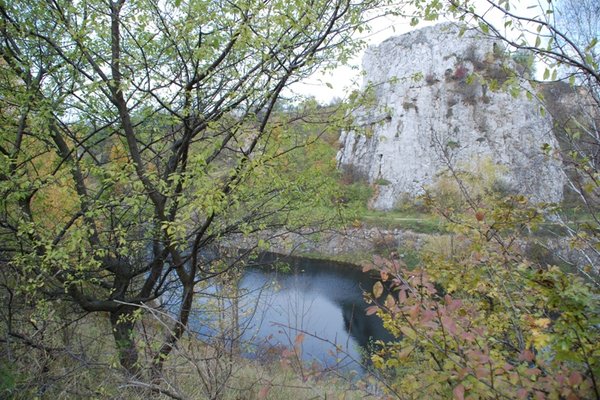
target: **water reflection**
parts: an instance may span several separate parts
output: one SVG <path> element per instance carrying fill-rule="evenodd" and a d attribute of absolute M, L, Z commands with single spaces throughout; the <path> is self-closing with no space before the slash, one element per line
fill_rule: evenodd
<path fill-rule="evenodd" d="M 354 267 L 337 263 L 288 257 L 282 260 L 291 268 L 287 273 L 271 267 L 276 255 L 266 253 L 255 266 L 246 269 L 238 282 L 239 299 L 238 310 L 242 316 L 238 321 L 241 325 L 240 335 L 243 340 L 254 344 L 256 348 L 273 346 L 277 348 L 292 347 L 301 332 L 303 339 L 299 350 L 304 361 L 318 361 L 323 368 L 362 369 L 356 362 L 364 364 L 368 362 L 367 352 L 373 341 L 391 339 L 377 316 L 366 316 L 363 290 L 369 290 L 375 281 Z"/>
<path fill-rule="evenodd" d="M 198 298 L 190 328 L 202 336 L 216 340 L 223 345 L 241 351 L 248 357 L 262 357 L 271 353 L 273 361 L 277 361 L 283 349 L 296 347 L 299 356 L 305 361 L 318 363 L 320 368 L 332 368 L 362 372 L 369 359 L 368 353 L 374 340 L 391 340 L 377 315 L 367 316 L 365 312 L 366 304 L 363 298 L 363 291 L 371 289 L 375 281 L 354 266 L 333 262 L 290 257 L 280 258 L 290 269 L 285 272 L 272 266 L 278 256 L 268 253 L 237 275 L 224 277 L 219 281 L 214 281 L 204 288 Z M 298 346 L 297 337 L 302 334 L 302 343 Z"/>

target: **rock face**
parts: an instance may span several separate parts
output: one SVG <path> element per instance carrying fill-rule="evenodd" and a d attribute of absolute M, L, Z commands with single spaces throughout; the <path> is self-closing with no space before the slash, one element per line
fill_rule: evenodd
<path fill-rule="evenodd" d="M 364 88 L 372 87 L 372 102 L 354 114 L 357 130 L 342 133 L 337 165 L 348 173 L 366 178 L 371 184 L 377 185 L 377 193 L 371 206 L 378 209 L 392 209 L 401 199 L 410 198 L 422 193 L 425 186 L 433 182 L 437 174 L 451 166 L 461 169 L 487 159 L 503 166 L 503 182 L 511 190 L 528 195 L 535 201 L 561 201 L 565 178 L 559 160 L 548 157 L 541 150 L 543 143 L 557 149 L 558 144 L 552 132 L 552 122 L 549 116 L 540 115 L 540 102 L 526 98 L 525 92 L 532 88 L 514 72 L 520 67 L 503 54 L 498 44 L 468 32 L 459 38 L 458 28 L 450 24 L 442 24 L 388 39 L 378 46 L 367 49 L 362 65 L 366 73 Z M 497 88 L 512 82 L 520 84 L 523 90 L 511 93 Z"/>

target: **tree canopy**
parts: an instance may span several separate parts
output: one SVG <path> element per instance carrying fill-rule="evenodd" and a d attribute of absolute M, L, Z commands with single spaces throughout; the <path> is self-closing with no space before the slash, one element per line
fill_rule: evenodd
<path fill-rule="evenodd" d="M 7 288 L 37 304 L 66 300 L 75 303 L 82 312 L 108 312 L 123 368 L 136 374 L 139 359 L 132 335 L 136 307 L 180 286 L 180 304 L 177 321 L 154 356 L 157 371 L 186 327 L 196 283 L 224 271 L 207 263 L 206 248 L 233 233 L 245 234 L 267 228 L 300 224 L 300 216 L 291 214 L 298 206 L 317 207 L 331 200 L 317 174 L 290 177 L 280 172 L 293 150 L 311 143 L 315 136 L 292 136 L 289 122 L 273 116 L 284 89 L 320 68 L 345 61 L 360 45 L 351 37 L 366 19 L 366 12 L 383 5 L 386 1 L 224 1 L 204 0 L 27 1 L 0 2 L 0 110 L 0 233 L 3 242 L 0 252 Z M 13 325 L 7 328 L 15 334 L 20 327 Z"/>

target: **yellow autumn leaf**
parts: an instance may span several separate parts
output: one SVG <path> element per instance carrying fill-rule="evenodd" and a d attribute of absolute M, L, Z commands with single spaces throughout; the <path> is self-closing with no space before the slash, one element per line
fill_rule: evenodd
<path fill-rule="evenodd" d="M 389 293 L 385 301 L 385 305 L 388 309 L 392 309 L 395 305 L 396 304 L 394 298 Z"/>
<path fill-rule="evenodd" d="M 536 348 L 540 348 L 544 347 L 548 345 L 550 341 L 550 335 L 543 333 L 538 332 L 540 331 L 534 331 L 533 334 L 533 342 Z"/>
<path fill-rule="evenodd" d="M 384 368 L 382 367 L 386 364 L 385 363 L 384 359 L 380 356 L 376 354 L 371 356 L 371 359 L 375 368 Z"/>
<path fill-rule="evenodd" d="M 375 298 L 379 298 L 382 295 L 383 291 L 383 287 L 382 283 L 378 281 L 373 285 L 373 289 L 372 291 Z"/>
<path fill-rule="evenodd" d="M 416 340 L 416 332 L 411 328 L 407 326 L 401 326 L 400 329 L 401 332 L 407 337 L 414 340 L 415 338 Z"/>
<path fill-rule="evenodd" d="M 546 328 L 550 325 L 551 321 L 549 318 L 539 318 L 534 321 L 535 326 L 539 327 L 540 328 Z"/>

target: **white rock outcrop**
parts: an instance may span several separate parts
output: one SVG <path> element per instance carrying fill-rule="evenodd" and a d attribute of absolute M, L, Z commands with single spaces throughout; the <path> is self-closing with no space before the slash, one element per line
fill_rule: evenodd
<path fill-rule="evenodd" d="M 459 37 L 458 28 L 450 24 L 441 24 L 388 39 L 378 46 L 367 49 L 363 61 L 363 67 L 366 73 L 364 87 L 373 86 L 373 101 L 355 113 L 356 130 L 343 133 L 340 140 L 342 146 L 338 154 L 338 165 L 351 173 L 365 177 L 371 183 L 377 185 L 377 193 L 371 206 L 378 209 L 392 209 L 400 199 L 417 196 L 449 163 L 454 166 L 474 165 L 480 160 L 486 158 L 506 167 L 503 179 L 510 189 L 528 195 L 535 201 L 555 202 L 562 200 L 564 179 L 560 161 L 549 157 L 541 150 L 543 143 L 558 149 L 558 144 L 553 134 L 551 117 L 541 115 L 539 102 L 527 98 L 526 91 L 532 89 L 525 80 L 520 80 L 523 90 L 512 95 L 504 90 L 491 90 L 489 82 L 495 81 L 500 85 L 517 78 L 508 70 L 519 67 L 503 54 L 498 44 L 469 32 Z"/>

